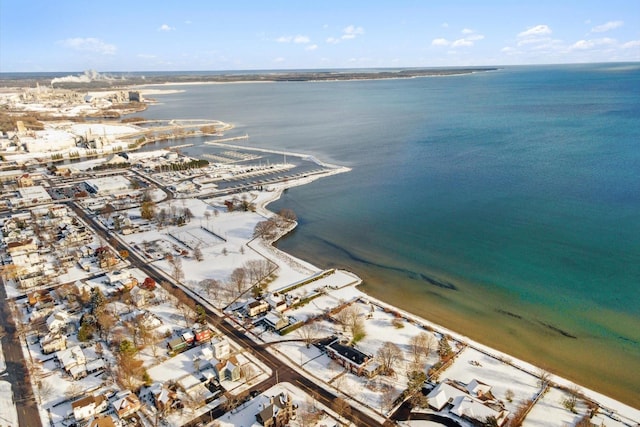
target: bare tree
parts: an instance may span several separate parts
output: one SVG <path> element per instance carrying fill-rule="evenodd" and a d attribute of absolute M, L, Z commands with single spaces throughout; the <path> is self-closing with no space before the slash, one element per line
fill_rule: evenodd
<path fill-rule="evenodd" d="M 42 400 L 48 400 L 56 391 L 56 390 L 50 382 L 46 380 L 39 380 L 38 383 L 39 390 Z"/>
<path fill-rule="evenodd" d="M 66 388 L 65 392 L 65 396 L 68 400 L 72 400 L 79 395 L 84 391 L 82 387 L 79 383 L 75 382 L 73 383 L 72 383 Z"/>
<path fill-rule="evenodd" d="M 278 216 L 283 220 L 287 222 L 293 222 L 297 221 L 297 216 L 293 210 L 287 208 L 283 208 L 278 212 Z"/>
<path fill-rule="evenodd" d="M 202 252 L 200 248 L 200 245 L 199 245 L 195 247 L 193 251 L 194 258 L 199 262 L 203 260 L 204 258 Z"/>
<path fill-rule="evenodd" d="M 211 213 L 207 210 L 205 210 L 204 215 L 205 218 L 207 222 L 207 226 L 208 225 L 211 217 Z"/>
<path fill-rule="evenodd" d="M 237 292 L 237 296 L 241 295 L 245 288 L 244 288 L 247 277 L 247 272 L 244 267 L 240 267 L 233 270 L 230 277 L 230 283 L 235 286 Z"/>
<path fill-rule="evenodd" d="M 255 225 L 253 236 L 256 237 L 261 237 L 265 239 L 270 239 L 276 236 L 276 232 L 277 226 L 275 221 L 271 219 L 267 219 L 267 220 L 259 222 Z"/>
<path fill-rule="evenodd" d="M 343 330 L 348 329 L 352 336 L 354 342 L 360 341 L 366 334 L 364 326 L 363 313 L 359 306 L 355 304 L 350 304 L 335 314 L 334 319 L 342 326 Z"/>
<path fill-rule="evenodd" d="M 430 353 L 435 349 L 436 345 L 435 339 L 432 335 L 425 332 L 422 332 L 417 335 L 410 338 L 409 345 L 409 350 L 415 365 L 419 365 L 422 364 L 423 359 L 429 356 Z"/>
<path fill-rule="evenodd" d="M 156 331 L 152 331 L 150 335 L 151 345 L 151 351 L 154 358 L 157 358 L 158 356 L 159 349 L 158 342 L 161 338 L 158 332 Z"/>
<path fill-rule="evenodd" d="M 241 378 L 245 378 L 244 379 L 247 384 L 251 384 L 252 380 L 256 374 L 254 366 L 250 363 L 247 363 L 241 367 Z"/>
<path fill-rule="evenodd" d="M 353 319 L 359 315 L 359 310 L 353 304 L 349 304 L 333 315 L 334 318 L 341 326 L 344 332 L 353 322 Z"/>
<path fill-rule="evenodd" d="M 178 303 L 177 307 L 181 313 L 183 317 L 185 323 L 185 327 L 188 327 L 193 321 L 193 311 L 190 306 L 184 303 Z"/>
<path fill-rule="evenodd" d="M 351 411 L 351 407 L 347 401 L 345 399 L 341 398 L 337 398 L 332 402 L 332 407 L 333 411 L 337 414 L 339 419 L 341 419 L 344 415 L 344 417 L 348 417 Z"/>
<path fill-rule="evenodd" d="M 270 269 L 270 265 L 268 261 L 263 259 L 258 260 L 250 260 L 245 263 L 244 266 L 249 278 L 249 283 L 255 284 L 264 279 L 269 273 Z"/>
<path fill-rule="evenodd" d="M 381 411 L 385 412 L 391 410 L 393 406 L 395 399 L 395 390 L 391 385 L 384 383 L 381 388 L 380 403 Z"/>
<path fill-rule="evenodd" d="M 569 396 L 561 401 L 562 405 L 568 410 L 575 413 L 576 412 L 575 408 L 578 402 L 578 399 L 580 395 L 580 390 L 577 386 L 573 385 L 567 391 Z"/>
<path fill-rule="evenodd" d="M 172 273 L 172 277 L 176 282 L 180 282 L 184 277 L 184 273 L 181 258 L 177 256 L 173 256 L 169 257 L 166 257 L 171 267 Z"/>
<path fill-rule="evenodd" d="M 398 362 L 402 355 L 400 348 L 394 343 L 387 341 L 382 344 L 378 351 L 376 355 L 378 363 L 380 363 L 381 369 L 383 375 L 390 375 L 394 373 L 394 369 L 393 368 L 397 362 Z"/>
<path fill-rule="evenodd" d="M 311 322 L 306 323 L 295 331 L 305 343 L 308 349 L 312 343 L 318 338 L 321 330 L 320 325 L 318 322 L 311 321 Z"/>
<path fill-rule="evenodd" d="M 220 294 L 223 288 L 223 286 L 221 282 L 215 279 L 209 278 L 211 279 L 205 279 L 200 282 L 200 286 L 206 293 L 209 298 L 209 300 L 215 307 L 219 307 L 220 299 Z"/>
<path fill-rule="evenodd" d="M 190 222 L 193 218 L 194 216 L 191 210 L 187 207 L 188 208 L 184 208 L 183 212 L 183 216 L 184 216 L 186 222 Z"/>
<path fill-rule="evenodd" d="M 546 388 L 550 383 L 551 381 L 551 374 L 547 371 L 543 369 L 541 369 L 538 373 L 538 386 L 542 389 Z"/>
<path fill-rule="evenodd" d="M 97 324 L 99 328 L 102 339 L 108 340 L 112 329 L 116 325 L 117 320 L 113 314 L 107 310 L 103 310 L 102 312 L 98 314 L 96 320 L 97 320 Z"/>

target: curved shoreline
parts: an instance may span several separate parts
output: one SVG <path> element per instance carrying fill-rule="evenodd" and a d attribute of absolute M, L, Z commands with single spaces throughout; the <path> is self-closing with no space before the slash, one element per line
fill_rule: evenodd
<path fill-rule="evenodd" d="M 513 355 L 505 346 L 496 346 L 485 344 L 481 338 L 472 338 L 475 334 L 459 333 L 458 328 L 447 326 L 424 315 L 416 313 L 402 305 L 387 302 L 389 296 L 380 295 L 362 288 L 366 280 L 356 274 L 352 273 L 361 280 L 357 288 L 363 297 L 379 305 L 401 313 L 406 318 L 421 324 L 430 325 L 435 329 L 451 336 L 477 350 L 499 360 L 505 361 L 511 365 L 530 374 L 535 375 L 542 370 L 547 370 L 547 366 L 535 358 L 525 358 Z M 592 398 L 605 408 L 623 405 L 628 408 L 628 412 L 633 412 L 636 417 L 640 417 L 640 412 L 629 399 L 624 390 L 606 395 L 595 390 L 602 389 L 608 389 L 603 383 L 588 381 L 588 386 L 581 385 L 583 378 L 571 376 L 561 372 L 552 376 L 553 382 L 561 386 L 570 387 L 575 384 L 579 386 L 587 396 Z M 256 208 L 263 214 L 271 215 L 275 213 L 268 209 L 269 204 L 278 200 L 286 189 L 304 185 L 322 177 L 348 171 L 348 167 L 328 173 L 289 183 L 277 188 L 269 199 L 264 201 Z M 319 270 L 322 269 L 299 257 L 280 249 L 276 245 L 278 241 L 290 235 L 298 225 L 297 221 L 292 227 L 286 230 L 272 241 L 265 244 L 270 250 L 290 259 L 292 263 L 299 264 L 305 268 L 312 267 Z M 542 327 L 573 341 L 576 337 L 550 324 L 538 322 Z M 511 316 L 521 321 L 524 317 L 514 312 L 499 313 L 505 316 Z M 553 369 L 557 371 L 562 371 L 562 369 Z"/>

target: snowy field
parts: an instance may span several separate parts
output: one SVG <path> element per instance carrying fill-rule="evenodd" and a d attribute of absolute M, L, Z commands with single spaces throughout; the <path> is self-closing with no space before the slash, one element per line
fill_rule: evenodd
<path fill-rule="evenodd" d="M 492 387 L 491 392 L 497 399 L 503 401 L 507 410 L 512 413 L 522 401 L 533 398 L 540 389 L 538 385 L 538 379 L 534 376 L 475 349 L 466 347 L 459 355 L 451 366 L 439 375 L 442 381 L 446 378 L 458 380 L 466 384 L 476 379 Z M 508 389 L 513 393 L 512 402 L 506 397 Z"/>
<path fill-rule="evenodd" d="M 562 425 L 567 425 L 572 426 L 582 419 L 587 412 L 588 408 L 582 403 L 577 404 L 575 409 L 576 413 L 567 410 L 562 404 L 563 400 L 568 398 L 569 394 L 560 390 L 555 388 L 550 388 L 536 404 L 528 415 L 522 425 L 524 427 L 552 427 Z M 607 422 L 605 425 L 610 426 Z"/>
<path fill-rule="evenodd" d="M 223 243 L 223 239 L 215 235 L 211 232 L 201 227 L 182 227 L 180 230 L 172 231 L 170 235 L 184 245 L 192 249 L 198 248 L 205 249 Z"/>

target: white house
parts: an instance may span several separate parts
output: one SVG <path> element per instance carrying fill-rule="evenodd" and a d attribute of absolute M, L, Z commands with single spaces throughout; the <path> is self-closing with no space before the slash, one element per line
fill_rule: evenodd
<path fill-rule="evenodd" d="M 56 333 L 62 330 L 69 322 L 70 315 L 66 311 L 62 309 L 58 309 L 51 314 L 46 320 L 46 324 L 48 329 L 50 333 Z"/>
<path fill-rule="evenodd" d="M 43 337 L 40 341 L 41 348 L 43 353 L 46 354 L 66 349 L 66 342 L 67 344 L 66 336 L 59 334 L 55 333 L 49 333 Z"/>
<path fill-rule="evenodd" d="M 106 410 L 108 406 L 108 401 L 104 395 L 94 396 L 90 395 L 71 403 L 71 405 L 74 416 L 77 421 L 81 421 L 94 416 Z"/>
<path fill-rule="evenodd" d="M 57 352 L 56 356 L 66 372 L 70 374 L 75 379 L 81 378 L 86 376 L 86 358 L 81 347 L 77 345 Z"/>
<path fill-rule="evenodd" d="M 468 419 L 472 421 L 484 422 L 487 418 L 492 417 L 496 419 L 500 426 L 508 414 L 507 411 L 494 409 L 468 396 L 464 397 L 459 397 L 455 399 L 451 412 L 459 417 Z"/>
<path fill-rule="evenodd" d="M 129 393 L 113 402 L 112 404 L 119 418 L 123 419 L 132 415 L 140 409 L 141 403 L 137 396 L 130 392 Z"/>
<path fill-rule="evenodd" d="M 455 399 L 459 397 L 464 397 L 468 395 L 465 392 L 444 382 L 441 382 L 427 395 L 429 406 L 440 412 L 447 404 L 453 404 Z"/>
<path fill-rule="evenodd" d="M 224 338 L 218 338 L 211 341 L 211 345 L 213 349 L 213 357 L 219 360 L 223 360 L 229 356 L 231 352 L 231 348 L 228 340 Z"/>

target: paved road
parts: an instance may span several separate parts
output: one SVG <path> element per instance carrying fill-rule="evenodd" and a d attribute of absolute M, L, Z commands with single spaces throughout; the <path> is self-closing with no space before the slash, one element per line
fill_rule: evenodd
<path fill-rule="evenodd" d="M 330 408 L 338 396 L 319 386 L 270 353 L 264 350 L 263 346 L 250 339 L 247 335 L 233 327 L 205 306 L 206 314 L 219 330 L 242 347 L 249 350 L 264 363 L 271 368 L 274 374 L 269 380 L 254 387 L 253 390 L 262 391 L 277 383 L 275 374 L 277 371 L 277 380 L 281 382 L 288 382 L 303 389 L 309 393 L 314 393 L 318 401 Z M 177 296 L 188 295 L 183 290 L 160 275 L 149 265 L 148 261 L 142 259 L 133 251 L 129 251 L 129 261 L 133 267 L 138 268 L 162 286 L 169 292 Z M 97 224 L 93 217 L 88 216 L 85 212 L 74 204 L 68 204 L 72 209 L 103 238 L 109 242 L 111 236 L 101 227 Z M 351 408 L 348 418 L 357 425 L 376 426 L 381 425 L 377 420 L 355 408 Z M 217 409 L 213 414 L 214 418 L 225 413 Z M 204 414 L 201 421 L 210 421 L 209 414 Z M 123 247 L 115 250 L 127 249 Z"/>
<path fill-rule="evenodd" d="M 3 280 L 0 277 L 0 315 L 6 334 L 0 341 L 5 358 L 7 375 L 3 379 L 8 381 L 12 386 L 13 395 L 17 411 L 19 425 L 22 427 L 33 427 L 42 425 L 32 388 L 29 374 L 20 343 L 20 337 L 17 332 L 15 326 L 11 313 Z"/>

